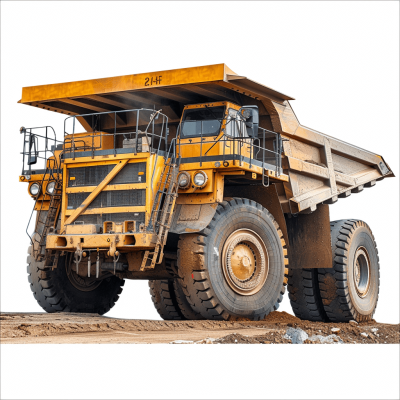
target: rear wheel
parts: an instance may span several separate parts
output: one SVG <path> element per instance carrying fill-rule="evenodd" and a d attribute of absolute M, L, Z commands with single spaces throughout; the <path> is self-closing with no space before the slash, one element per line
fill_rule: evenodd
<path fill-rule="evenodd" d="M 288 289 L 291 306 L 295 316 L 303 320 L 326 322 L 328 318 L 324 309 L 320 292 L 318 277 L 318 269 L 289 269 Z"/>
<path fill-rule="evenodd" d="M 332 322 L 346 322 L 350 320 L 355 320 L 359 322 L 371 320 L 376 309 L 379 292 L 379 260 L 377 247 L 371 230 L 365 222 L 358 220 L 340 220 L 331 223 L 331 236 L 333 259 L 333 269 L 318 269 L 319 284 L 322 301 L 327 315 Z"/>
<path fill-rule="evenodd" d="M 173 278 L 168 280 L 149 280 L 150 293 L 155 307 L 160 316 L 165 320 L 191 320 L 202 319 L 201 315 L 193 311 L 188 302 L 179 284 Z"/>
<path fill-rule="evenodd" d="M 209 226 L 200 233 L 181 235 L 178 247 L 178 271 L 184 292 L 193 309 L 207 319 L 225 319 L 241 317 L 257 320 L 262 319 L 270 312 L 278 308 L 283 296 L 287 279 L 287 252 L 282 232 L 270 213 L 259 204 L 247 199 L 236 198 L 229 201 L 220 203 Z"/>
<path fill-rule="evenodd" d="M 40 306 L 48 313 L 60 312 L 97 313 L 102 315 L 109 311 L 115 304 L 121 294 L 124 281 L 115 276 L 111 276 L 104 279 L 84 278 L 76 274 L 69 266 L 66 256 L 60 257 L 57 267 L 53 271 L 51 267 L 45 267 L 43 262 L 36 262 L 32 254 L 28 254 L 28 280 L 35 298 Z M 27 252 L 31 253 L 32 245 Z"/>

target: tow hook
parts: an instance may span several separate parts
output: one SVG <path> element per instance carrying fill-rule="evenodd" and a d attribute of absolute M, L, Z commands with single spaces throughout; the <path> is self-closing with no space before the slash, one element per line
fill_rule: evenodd
<path fill-rule="evenodd" d="M 77 245 L 77 249 L 74 254 L 74 261 L 76 264 L 76 272 L 78 275 L 79 271 L 79 263 L 81 262 L 83 254 L 83 252 L 82 248 L 81 243 L 78 243 Z"/>

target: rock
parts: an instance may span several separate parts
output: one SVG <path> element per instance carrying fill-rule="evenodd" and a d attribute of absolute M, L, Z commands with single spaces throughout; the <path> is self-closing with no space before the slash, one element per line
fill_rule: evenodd
<path fill-rule="evenodd" d="M 194 342 L 193 341 L 179 340 L 175 340 L 175 341 L 168 343 L 171 344 L 194 344 Z"/>
<path fill-rule="evenodd" d="M 373 328 L 372 327 L 371 332 L 376 333 L 378 330 L 378 328 Z"/>
<path fill-rule="evenodd" d="M 213 338 L 207 338 L 194 342 L 196 344 L 213 344 L 213 342 L 217 339 Z"/>
<path fill-rule="evenodd" d="M 337 344 L 342 344 L 344 343 L 342 339 L 336 335 L 335 334 L 327 336 L 318 335 L 314 335 L 312 336 L 308 339 L 312 342 L 317 342 L 323 344 L 332 344 L 330 343 Z"/>
<path fill-rule="evenodd" d="M 358 325 L 358 323 L 354 320 L 350 320 L 349 323 L 351 324 Z"/>
<path fill-rule="evenodd" d="M 286 334 L 282 337 L 285 339 L 291 340 L 292 344 L 303 344 L 304 341 L 308 338 L 308 334 L 306 332 L 299 328 L 295 328 L 289 327 L 286 332 Z"/>
<path fill-rule="evenodd" d="M 363 332 L 359 334 L 362 336 L 368 338 L 369 337 L 367 333 Z"/>
<path fill-rule="evenodd" d="M 334 327 L 330 329 L 332 330 L 330 331 L 335 332 L 340 332 L 340 328 Z"/>

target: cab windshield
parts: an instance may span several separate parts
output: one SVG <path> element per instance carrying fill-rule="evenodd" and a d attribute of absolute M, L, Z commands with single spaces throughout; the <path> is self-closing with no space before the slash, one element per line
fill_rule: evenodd
<path fill-rule="evenodd" d="M 213 136 L 215 136 L 219 134 L 224 116 L 225 106 L 219 106 L 217 107 L 210 107 L 191 109 L 185 110 L 182 121 L 182 129 L 181 133 L 183 137 Z"/>

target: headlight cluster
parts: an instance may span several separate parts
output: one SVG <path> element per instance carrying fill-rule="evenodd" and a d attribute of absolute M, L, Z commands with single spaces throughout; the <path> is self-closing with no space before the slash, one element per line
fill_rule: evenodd
<path fill-rule="evenodd" d="M 181 189 L 185 189 L 189 188 L 191 182 L 191 178 L 188 172 L 181 172 L 178 177 L 178 184 L 180 188 Z"/>
<path fill-rule="evenodd" d="M 31 195 L 35 197 L 39 195 L 41 190 L 41 185 L 37 183 L 33 183 L 29 188 L 29 191 Z"/>
<path fill-rule="evenodd" d="M 52 181 L 48 183 L 46 189 L 47 193 L 51 195 L 54 193 L 55 185 L 55 181 Z"/>
<path fill-rule="evenodd" d="M 202 171 L 199 171 L 194 174 L 193 179 L 193 185 L 197 187 L 198 188 L 203 188 L 206 186 L 208 178 L 206 173 Z M 178 184 L 180 189 L 187 189 L 190 187 L 191 183 L 191 177 L 189 173 L 185 171 L 184 171 L 179 174 L 178 179 Z"/>
<path fill-rule="evenodd" d="M 195 174 L 193 179 L 194 185 L 200 188 L 202 188 L 206 185 L 207 181 L 207 174 L 202 171 L 200 171 Z"/>
<path fill-rule="evenodd" d="M 29 187 L 29 191 L 32 196 L 35 197 L 39 196 L 42 190 L 42 188 L 40 184 L 35 182 Z M 51 181 L 47 184 L 46 189 L 46 193 L 50 195 L 53 195 L 55 190 L 56 183 L 55 181 Z"/>

